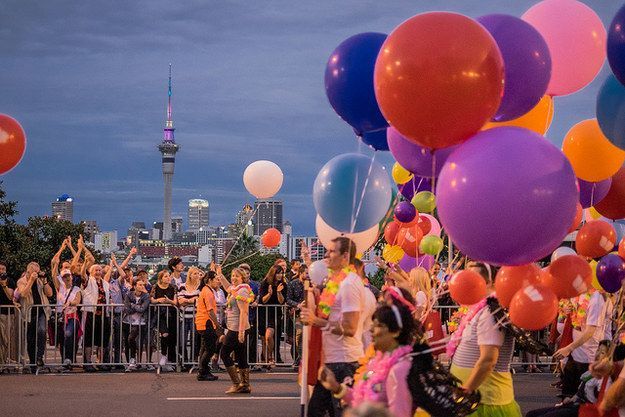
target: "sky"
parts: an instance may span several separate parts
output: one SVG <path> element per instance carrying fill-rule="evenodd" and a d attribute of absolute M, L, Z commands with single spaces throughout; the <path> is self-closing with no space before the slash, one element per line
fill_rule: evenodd
<path fill-rule="evenodd" d="M 259 158 L 275 161 L 284 171 L 284 185 L 276 197 L 284 200 L 284 219 L 292 222 L 295 235 L 314 234 L 315 211 L 312 200 L 312 186 L 319 169 L 334 156 L 347 152 L 373 153 L 358 142 L 349 126 L 336 115 L 325 97 L 323 78 L 328 56 L 341 41 L 357 33 L 371 31 L 388 33 L 403 21 L 418 13 L 439 10 L 455 11 L 473 17 L 499 12 L 519 16 L 537 1 L 519 0 L 424 0 L 402 1 L 336 0 L 301 1 L 263 0 L 198 0 L 70 1 L 4 0 L 0 33 L 1 78 L 0 111 L 17 119 L 27 132 L 27 151 L 20 165 L 0 178 L 10 200 L 18 201 L 20 223 L 31 216 L 51 214 L 51 202 L 64 192 L 74 197 L 74 220 L 95 219 L 102 230 L 117 230 L 123 235 L 133 221 L 153 222 L 163 219 L 163 189 L 160 155 L 156 147 L 162 141 L 166 107 L 168 64 L 173 63 L 173 115 L 176 139 L 183 149 L 177 154 L 173 188 L 173 214 L 183 216 L 186 228 L 188 199 L 202 197 L 210 202 L 210 225 L 229 224 L 243 205 L 254 201 L 243 186 L 242 175 L 246 166 Z M 595 81 L 579 93 L 555 99 L 555 117 L 547 138 L 559 146 L 567 130 L 580 120 L 595 117 L 595 100 L 599 87 L 610 71 L 606 63 Z M 622 3 L 612 0 L 586 0 L 607 26 Z M 389 153 L 375 158 L 390 167 L 393 160 Z"/>

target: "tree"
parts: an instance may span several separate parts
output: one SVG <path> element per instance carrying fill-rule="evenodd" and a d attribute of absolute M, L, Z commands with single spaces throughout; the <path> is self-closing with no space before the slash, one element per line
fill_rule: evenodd
<path fill-rule="evenodd" d="M 236 242 L 234 246 L 230 255 L 231 259 L 239 259 L 244 257 L 250 255 L 258 250 L 258 241 L 253 237 L 243 233 Z"/>
<path fill-rule="evenodd" d="M 257 253 L 245 259 L 241 257 L 228 262 L 229 266 L 225 268 L 223 272 L 225 276 L 229 278 L 231 271 L 236 267 L 242 263 L 247 263 L 251 269 L 251 279 L 257 281 L 261 281 L 265 276 L 270 268 L 274 263 L 278 259 L 283 257 L 279 254 L 267 254 L 265 255 Z"/>

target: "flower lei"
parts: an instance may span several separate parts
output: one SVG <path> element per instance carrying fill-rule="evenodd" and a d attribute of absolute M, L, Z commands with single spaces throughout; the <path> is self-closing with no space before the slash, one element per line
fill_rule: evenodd
<path fill-rule="evenodd" d="M 571 304 L 569 300 L 564 299 L 559 301 L 558 312 L 558 322 L 560 323 L 564 323 L 566 319 L 567 315 L 564 311 Z"/>
<path fill-rule="evenodd" d="M 241 301 L 251 304 L 254 300 L 255 296 L 251 288 L 248 284 L 241 284 L 231 289 L 228 299 L 228 308 L 231 309 L 232 307 L 230 302 L 233 297 L 234 300 Z M 249 293 L 248 298 L 238 294 L 241 289 L 246 289 Z"/>
<path fill-rule="evenodd" d="M 471 307 L 467 314 L 463 316 L 459 326 L 452 336 L 446 348 L 446 353 L 449 358 L 452 358 L 456 351 L 462 339 L 462 335 L 466 327 L 476 315 L 480 312 L 486 307 L 487 303 L 487 299 L 486 298 Z"/>
<path fill-rule="evenodd" d="M 407 355 L 412 352 L 412 346 L 401 346 L 397 348 L 392 352 L 376 352 L 375 356 L 366 366 L 366 372 L 362 373 L 362 377 L 353 387 L 352 395 L 353 397 L 353 404 L 359 404 L 363 402 L 382 402 L 386 400 L 384 385 L 392 367 Z"/>
<path fill-rule="evenodd" d="M 454 312 L 447 323 L 448 332 L 451 334 L 455 332 L 458 328 L 463 317 L 467 314 L 469 310 L 467 306 L 462 306 Z"/>
<path fill-rule="evenodd" d="M 327 319 L 330 313 L 332 307 L 336 299 L 336 295 L 338 292 L 341 282 L 346 278 L 349 273 L 355 273 L 355 269 L 350 265 L 333 274 L 330 273 L 327 282 L 320 296 L 320 299 L 317 310 L 319 317 Z"/>
<path fill-rule="evenodd" d="M 579 296 L 577 300 L 577 308 L 572 312 L 571 317 L 571 324 L 575 330 L 580 330 L 586 322 L 587 311 L 590 301 L 590 299 L 594 291 L 590 291 Z"/>

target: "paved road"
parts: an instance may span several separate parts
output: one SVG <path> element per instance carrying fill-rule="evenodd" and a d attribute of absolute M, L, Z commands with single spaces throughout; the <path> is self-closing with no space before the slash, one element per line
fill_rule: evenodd
<path fill-rule="evenodd" d="M 256 417 L 299 416 L 299 393 L 295 374 L 269 373 L 252 375 L 253 395 L 227 397 L 223 393 L 228 386 L 227 375 L 220 374 L 220 381 L 198 383 L 193 376 L 186 374 L 166 374 L 159 376 L 153 373 L 113 374 L 77 374 L 0 375 L 0 416 L 36 416 L 41 417 L 68 416 L 174 416 L 178 417 L 193 416 L 252 416 Z M 517 398 L 524 412 L 543 406 L 552 405 L 555 401 L 555 390 L 548 386 L 553 380 L 552 375 L 518 374 L 514 376 Z"/>

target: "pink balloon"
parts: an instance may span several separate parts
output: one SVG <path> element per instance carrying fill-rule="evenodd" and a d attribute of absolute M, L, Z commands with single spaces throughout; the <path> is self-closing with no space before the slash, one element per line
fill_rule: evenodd
<path fill-rule="evenodd" d="M 431 227 L 430 231 L 426 234 L 426 236 L 431 235 L 439 236 L 440 238 L 441 231 L 441 227 L 439 222 L 436 218 L 431 215 L 423 213 L 418 214 L 429 219 L 431 223 Z"/>
<path fill-rule="evenodd" d="M 600 18 L 591 8 L 577 0 L 543 0 L 529 9 L 521 18 L 534 26 L 540 33 L 546 41 L 550 51 L 552 63 L 552 75 L 547 90 L 547 95 L 558 96 L 570 94 L 583 88 L 594 79 L 601 69 L 606 57 L 606 50 L 607 36 L 606 30 Z"/>

